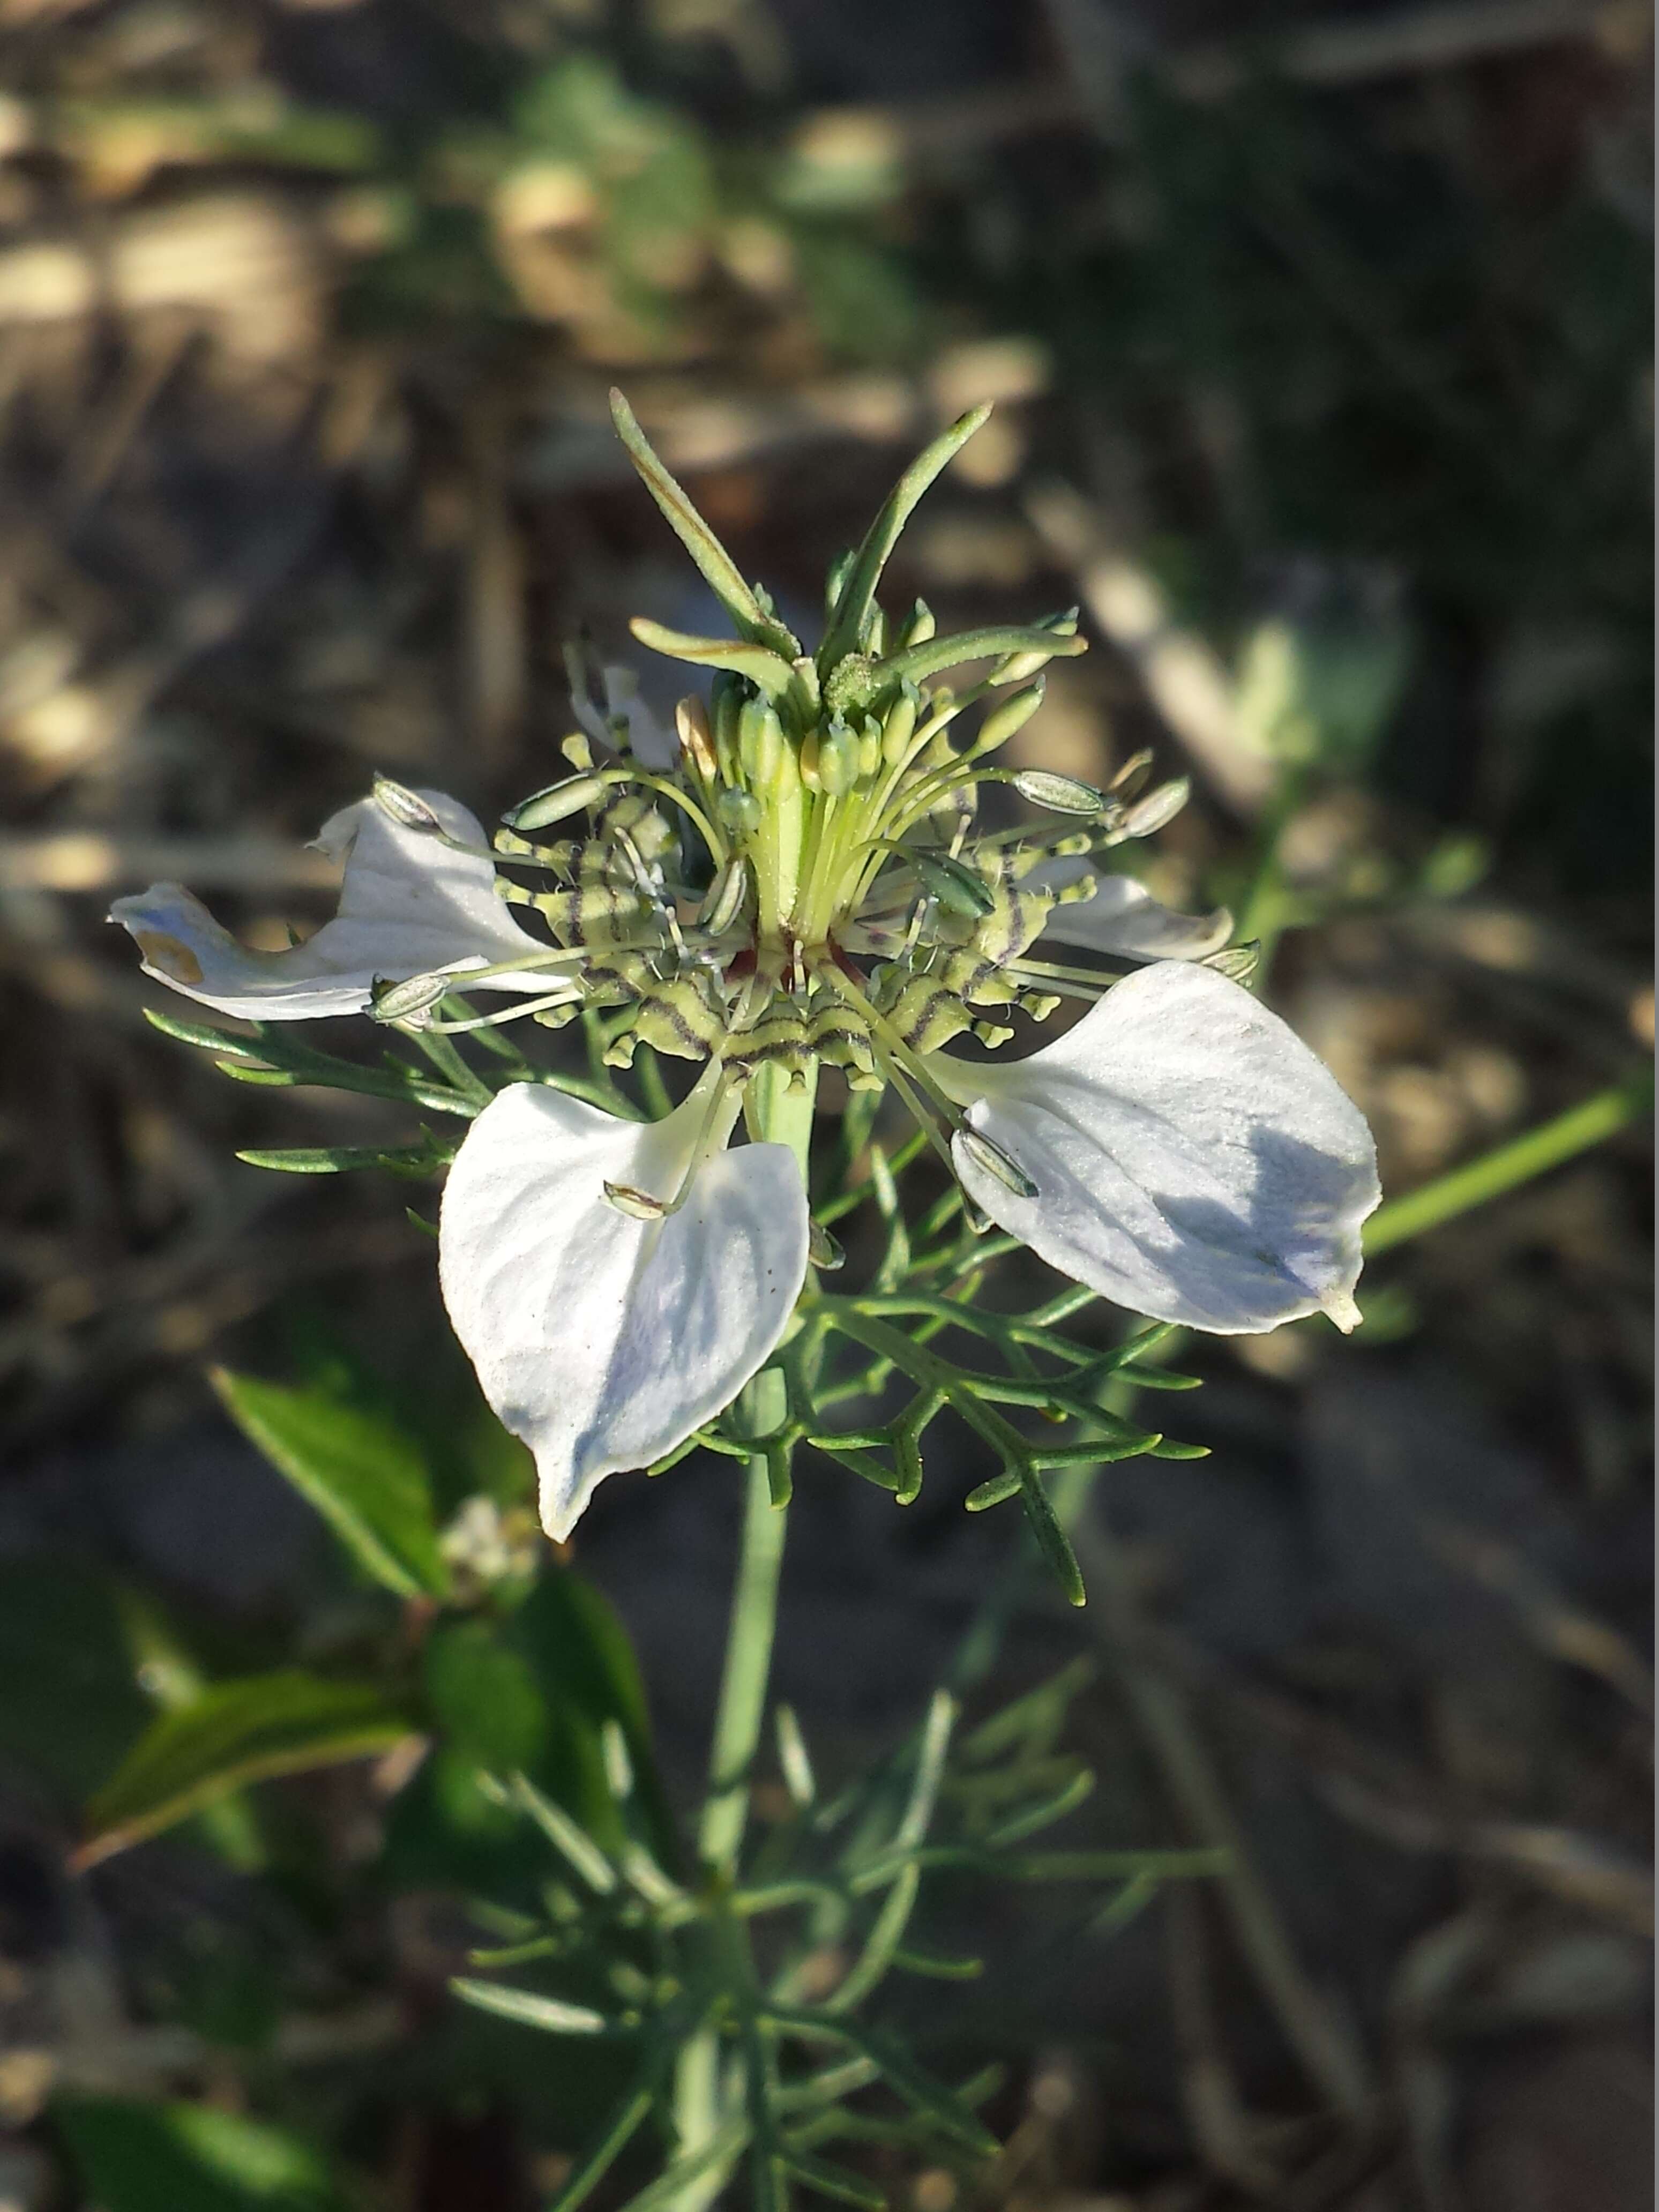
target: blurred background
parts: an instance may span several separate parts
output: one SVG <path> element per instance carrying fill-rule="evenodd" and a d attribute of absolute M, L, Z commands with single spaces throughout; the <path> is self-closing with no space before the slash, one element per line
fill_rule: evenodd
<path fill-rule="evenodd" d="M 399 1809 L 401 1775 L 358 1765 L 280 1784 L 71 1879 L 86 1805 L 153 1713 L 222 1674 L 353 1655 L 387 1631 L 307 1511 L 218 1413 L 207 1364 L 376 1393 L 472 1461 L 455 1486 L 522 1497 L 524 1468 L 482 1413 L 442 1323 L 418 1182 L 261 1174 L 237 1148 L 409 1141 L 400 1109 L 347 1093 L 250 1090 L 146 1025 L 147 986 L 106 904 L 158 878 L 189 883 L 249 942 L 276 950 L 330 911 L 330 870 L 305 842 L 379 769 L 492 812 L 557 774 L 568 638 L 626 659 L 630 613 L 707 628 L 690 574 L 609 431 L 613 381 L 734 551 L 811 628 L 825 568 L 940 422 L 986 398 L 999 411 L 928 501 L 893 568 L 951 627 L 1081 603 L 1091 653 L 1055 665 L 1020 758 L 1097 780 L 1143 745 L 1196 797 L 1140 866 L 1170 903 L 1232 902 L 1273 956 L 1267 990 L 1370 1116 L 1394 1197 L 1627 1078 L 1649 1051 L 1650 18 L 1627 0 L 1288 5 L 1151 0 L 0 0 L 0 2205 L 8 2212 L 290 2212 L 335 2200 L 303 2172 L 146 2182 L 110 2118 L 156 2096 L 286 2120 L 339 2156 L 350 2203 L 398 2212 L 520 2212 L 556 2189 L 596 2109 L 544 2041 L 452 2018 L 449 1844 Z M 910 2027 L 1006 2065 L 993 2115 L 1010 2148 L 988 2178 L 884 2168 L 895 2203 L 1171 2212 L 1257 2203 L 1302 2212 L 1638 2212 L 1649 2194 L 1648 1153 L 1635 1130 L 1376 1263 L 1354 1340 L 1313 1324 L 1182 1353 L 1208 1386 L 1179 1409 L 1210 1461 L 1111 1468 L 1079 1545 L 1095 1602 L 1076 1620 L 1036 1596 L 1008 1643 L 1008 1685 L 1085 1662 L 1070 1730 L 1103 1778 L 1083 1825 L 1095 1842 L 1225 1842 L 1240 1874 L 1170 1893 L 1114 1939 L 1079 1907 L 965 1893 L 945 1908 L 990 1967 Z M 825 1464 L 799 1477 L 779 1675 L 831 1769 L 850 1770 L 908 1728 L 1012 1538 L 959 1509 L 975 1468 L 965 1446 L 907 1514 Z M 636 1637 L 672 1784 L 696 1776 L 730 1571 L 734 1479 L 703 1461 L 605 1486 L 574 1551 Z"/>

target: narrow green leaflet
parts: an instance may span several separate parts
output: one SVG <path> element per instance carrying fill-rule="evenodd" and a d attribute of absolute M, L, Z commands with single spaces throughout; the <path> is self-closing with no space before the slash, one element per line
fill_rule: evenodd
<path fill-rule="evenodd" d="M 908 519 L 929 488 L 962 447 L 977 432 L 993 411 L 988 404 L 981 404 L 958 418 L 904 471 L 854 554 L 837 599 L 819 658 L 820 672 L 826 674 L 843 655 L 861 650 L 863 631 L 884 568 Z"/>
<path fill-rule="evenodd" d="M 347 1146 L 250 1149 L 238 1152 L 235 1157 L 243 1163 L 276 1171 L 305 1175 L 332 1174 L 374 1168 L 405 1176 L 425 1177 L 439 1172 L 453 1157 L 454 1147 L 441 1144 L 428 1136 L 422 1144 L 406 1146 Z"/>
<path fill-rule="evenodd" d="M 613 389 L 609 398 L 616 429 L 635 466 L 656 503 L 738 628 L 746 636 L 793 658 L 799 645 L 780 623 L 769 617 L 706 521 L 653 451 L 622 392 Z"/>
<path fill-rule="evenodd" d="M 108 2095 L 58 2100 L 52 2114 L 88 2197 L 105 2212 L 337 2212 L 343 2202 L 320 2152 L 290 2133 L 206 2104 L 147 2102 Z"/>
<path fill-rule="evenodd" d="M 1077 635 L 1030 627 L 995 626 L 946 637 L 936 637 L 901 652 L 878 664 L 877 673 L 884 690 L 893 691 L 905 680 L 919 683 L 948 667 L 974 659 L 1039 656 L 1042 659 L 1076 657 L 1088 650 L 1087 640 Z M 995 681 L 1024 680 L 1033 671 L 1017 664 Z"/>
<path fill-rule="evenodd" d="M 249 1782 L 338 1763 L 383 1751 L 410 1734 L 415 1723 L 375 1685 L 329 1680 L 299 1669 L 287 1669 L 214 1685 L 194 1702 L 156 1718 L 87 1808 L 88 1836 L 76 1860 L 82 1869 L 134 1844 Z"/>
<path fill-rule="evenodd" d="M 609 2025 L 604 2015 L 588 2008 L 529 1990 L 463 1978 L 453 1978 L 449 1984 L 453 1993 L 472 2007 L 543 2032 L 562 2034 L 592 2035 L 605 2033 Z"/>
<path fill-rule="evenodd" d="M 786 696 L 796 674 L 790 662 L 763 645 L 729 640 L 703 638 L 678 632 L 647 618 L 636 617 L 629 625 L 635 640 L 653 652 L 696 665 L 732 671 L 753 681 L 768 697 L 776 702 Z"/>
<path fill-rule="evenodd" d="M 211 1377 L 222 1401 L 245 1434 L 318 1510 L 353 1558 L 374 1579 L 402 1597 L 446 1595 L 449 1576 L 440 1553 L 428 1469 L 422 1452 L 405 1432 L 384 1419 L 344 1405 L 324 1391 L 289 1389 L 216 1369 Z"/>

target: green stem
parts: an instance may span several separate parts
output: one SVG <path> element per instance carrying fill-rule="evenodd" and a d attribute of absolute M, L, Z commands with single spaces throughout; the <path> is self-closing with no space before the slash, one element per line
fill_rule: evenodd
<path fill-rule="evenodd" d="M 1371 1258 L 1506 1193 L 1609 1138 L 1644 1116 L 1652 1108 L 1653 1073 L 1646 1068 L 1637 1076 L 1599 1093 L 1569 1111 L 1380 1208 L 1364 1228 L 1365 1256 Z"/>
<path fill-rule="evenodd" d="M 768 1456 L 761 1452 L 747 1460 L 742 1540 L 712 1741 L 708 1789 L 699 1823 L 698 1847 L 707 1878 L 727 1891 L 734 1881 L 750 1800 L 753 1766 L 764 1719 L 787 1522 L 787 1509 L 773 1504 Z M 675 2064 L 674 2110 L 681 2160 L 706 2152 L 733 2116 L 722 2112 L 719 2031 L 710 2026 L 684 2045 Z M 793 1152 L 805 1185 L 817 1076 L 815 1063 L 805 1089 L 791 1091 L 775 1069 L 763 1069 L 751 1084 L 748 1102 L 750 1133 L 757 1140 L 786 1144 Z M 748 1385 L 741 1402 L 747 1434 L 763 1437 L 784 1425 L 788 1411 L 786 1380 L 780 1370 L 769 1367 Z M 674 2197 L 674 2212 L 700 2212 L 717 2199 L 727 2179 L 729 2160 L 712 2159 Z"/>
<path fill-rule="evenodd" d="M 787 1510 L 773 1505 L 767 1457 L 758 1454 L 747 1461 L 742 1545 L 711 1754 L 708 1791 L 699 1826 L 699 1853 L 707 1869 L 729 1879 L 736 1865 L 748 1811 L 753 1759 L 759 1741 L 769 1678 Z M 750 1384 L 744 1399 L 745 1426 L 761 1435 L 780 1427 L 787 1413 L 784 1378 L 771 1370 Z"/>
<path fill-rule="evenodd" d="M 1261 952 L 1253 987 L 1260 993 L 1265 990 L 1278 944 L 1290 917 L 1282 854 L 1285 834 L 1306 795 L 1306 772 L 1288 769 L 1283 775 L 1259 829 L 1258 855 L 1255 872 L 1241 903 L 1235 936 L 1239 944 L 1258 943 Z"/>

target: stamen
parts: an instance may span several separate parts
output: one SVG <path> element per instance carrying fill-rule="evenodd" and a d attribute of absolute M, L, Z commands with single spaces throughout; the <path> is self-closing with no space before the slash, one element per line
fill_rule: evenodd
<path fill-rule="evenodd" d="M 929 1072 L 921 1058 L 914 1051 L 884 1014 L 881 1013 L 837 964 L 825 961 L 814 970 L 863 1014 L 881 1048 L 884 1066 L 902 1092 L 913 1086 L 926 1095 L 938 1115 L 953 1133 L 967 1127 L 960 1109 Z M 927 1127 L 926 1118 L 911 1107 L 916 1119 Z"/>
<path fill-rule="evenodd" d="M 434 1016 L 421 1025 L 424 1028 L 446 1034 L 457 1034 L 504 1026 L 516 1020 L 539 1016 L 543 1012 L 552 1008 L 579 1004 L 583 995 L 579 984 L 574 988 L 522 1000 L 489 1014 L 459 1019 L 446 1019 Z"/>
<path fill-rule="evenodd" d="M 635 1187 L 605 1181 L 603 1191 L 608 1202 L 630 1218 L 643 1221 L 664 1220 L 679 1211 L 685 1203 L 695 1179 L 713 1152 L 721 1147 L 730 1133 L 730 1121 L 722 1130 L 719 1124 L 733 1088 L 734 1079 L 729 1071 L 714 1064 L 699 1083 L 709 1086 L 702 1118 L 683 1176 L 673 1197 L 666 1201 Z"/>

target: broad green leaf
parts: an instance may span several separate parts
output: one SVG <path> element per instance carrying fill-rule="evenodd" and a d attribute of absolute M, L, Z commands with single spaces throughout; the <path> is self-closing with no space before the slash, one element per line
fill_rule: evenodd
<path fill-rule="evenodd" d="M 549 1734 L 548 1710 L 530 1667 L 519 1653 L 506 1647 L 491 1623 L 477 1619 L 441 1623 L 428 1638 L 423 1655 L 424 1683 L 432 1714 L 446 1741 L 495 1773 L 534 1767 Z"/>
<path fill-rule="evenodd" d="M 88 2197 L 105 2212 L 335 2212 L 343 2202 L 322 2154 L 294 2135 L 216 2107 L 185 2102 L 152 2103 L 99 2095 L 59 2100 L 52 2114 Z"/>
<path fill-rule="evenodd" d="M 216 1369 L 211 1377 L 223 1403 L 244 1432 L 321 1514 L 346 1549 L 371 1577 L 403 1597 L 446 1595 L 449 1578 L 440 1552 L 428 1465 L 416 1443 L 386 1418 L 346 1406 L 323 1390 L 293 1390 Z"/>
<path fill-rule="evenodd" d="M 412 1732 L 411 1719 L 374 1685 L 332 1681 L 295 1668 L 217 1684 L 190 1705 L 157 1717 L 88 1808 L 88 1838 L 76 1856 L 79 1866 L 90 1866 L 158 1832 L 249 1782 L 349 1760 L 386 1749 Z"/>

